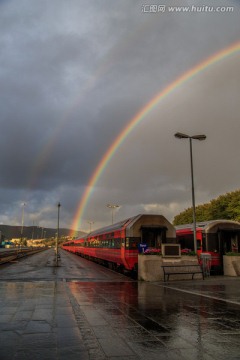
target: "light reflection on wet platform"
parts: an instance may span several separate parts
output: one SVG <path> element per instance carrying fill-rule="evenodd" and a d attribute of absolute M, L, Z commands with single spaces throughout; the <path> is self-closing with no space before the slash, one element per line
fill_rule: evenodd
<path fill-rule="evenodd" d="M 55 269 L 51 265 L 53 254 L 50 249 L 47 255 L 39 254 L 13 265 L 2 267 L 0 271 L 0 289 L 1 293 L 0 304 L 0 351 L 1 359 L 68 359 L 142 359 L 146 360 L 163 359 L 239 359 L 240 347 L 240 278 L 212 277 L 205 280 L 189 281 L 171 281 L 167 284 L 162 282 L 150 283 L 134 281 L 68 253 L 62 253 L 61 267 Z"/>

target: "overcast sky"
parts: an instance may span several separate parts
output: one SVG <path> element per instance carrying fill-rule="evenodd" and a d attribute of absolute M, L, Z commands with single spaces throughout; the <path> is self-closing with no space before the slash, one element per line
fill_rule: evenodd
<path fill-rule="evenodd" d="M 119 0 L 1 0 L 0 5 L 0 125 L 0 224 L 21 225 L 24 202 L 24 226 L 57 227 L 57 202 L 61 203 L 60 227 L 70 227 L 89 180 L 105 153 L 118 135 L 136 114 L 142 108 L 159 92 L 185 72 L 202 61 L 240 40 L 240 1 L 224 1 L 166 0 L 159 2 Z M 119 148 L 95 185 L 95 189 L 87 204 L 82 219 L 81 230 L 89 231 L 88 221 L 93 221 L 94 229 L 111 223 L 111 211 L 106 207 L 107 203 L 121 205 L 115 213 L 115 221 L 144 212 L 162 214 L 172 221 L 175 215 L 191 205 L 190 153 L 188 141 L 174 138 L 175 131 L 190 134 L 206 134 L 207 140 L 203 142 L 194 141 L 193 146 L 196 204 L 207 202 L 219 195 L 239 188 L 240 180 L 239 160 L 240 100 L 240 53 L 238 52 L 214 64 L 186 82 L 159 103 L 129 135 Z M 169 5 L 189 6 L 194 10 L 187 12 L 170 12 Z M 165 11 L 151 12 L 149 5 L 165 5 Z M 195 9 L 204 5 L 215 8 L 221 6 L 222 12 Z M 224 11 L 230 5 L 232 9 Z"/>

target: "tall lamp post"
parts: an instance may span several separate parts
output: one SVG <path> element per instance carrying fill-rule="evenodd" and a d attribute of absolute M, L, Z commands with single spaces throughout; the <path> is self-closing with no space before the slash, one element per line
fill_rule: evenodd
<path fill-rule="evenodd" d="M 112 211 L 112 223 L 113 225 L 114 214 L 114 210 L 120 206 L 116 204 L 107 204 L 107 207 L 111 209 Z"/>
<path fill-rule="evenodd" d="M 57 227 L 57 231 L 56 246 L 56 266 L 58 266 L 58 249 L 59 233 L 59 229 L 60 213 L 60 208 L 61 206 L 60 201 L 57 206 L 58 208 L 58 216 Z"/>
<path fill-rule="evenodd" d="M 94 224 L 94 221 L 88 221 L 88 223 L 90 227 L 90 233 L 92 229 L 92 225 Z"/>
<path fill-rule="evenodd" d="M 202 141 L 206 139 L 206 135 L 196 135 L 190 136 L 186 134 L 180 133 L 179 132 L 174 135 L 176 138 L 183 139 L 189 139 L 190 149 L 190 153 L 191 171 L 191 175 L 192 193 L 192 197 L 193 217 L 193 224 L 194 244 L 194 250 L 196 254 L 197 252 L 197 245 L 196 226 L 196 219 L 195 200 L 194 180 L 193 171 L 193 165 L 192 146 L 192 139 Z"/>
<path fill-rule="evenodd" d="M 23 234 L 24 222 L 24 208 L 26 204 L 24 202 L 22 205 L 22 219 L 21 234 L 21 239 L 20 244 L 22 245 L 23 238 Z"/>

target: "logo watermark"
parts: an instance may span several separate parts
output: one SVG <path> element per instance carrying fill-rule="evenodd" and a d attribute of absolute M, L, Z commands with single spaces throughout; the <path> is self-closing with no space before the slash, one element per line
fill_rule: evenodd
<path fill-rule="evenodd" d="M 141 8 L 141 12 L 144 13 L 166 13 L 164 12 L 173 13 L 229 13 L 234 11 L 234 7 L 230 6 L 207 6 L 209 5 L 197 6 L 194 5 L 190 6 L 170 6 L 158 4 L 143 4 Z"/>

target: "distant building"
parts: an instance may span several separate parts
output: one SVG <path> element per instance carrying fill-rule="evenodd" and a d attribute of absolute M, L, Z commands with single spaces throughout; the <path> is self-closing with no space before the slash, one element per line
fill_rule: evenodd
<path fill-rule="evenodd" d="M 21 240 L 20 238 L 15 238 L 11 240 L 11 244 L 12 243 L 16 246 L 20 246 Z"/>
<path fill-rule="evenodd" d="M 43 240 L 45 239 L 40 239 L 36 240 L 27 240 L 27 246 L 30 247 L 43 247 L 45 246 Z"/>

